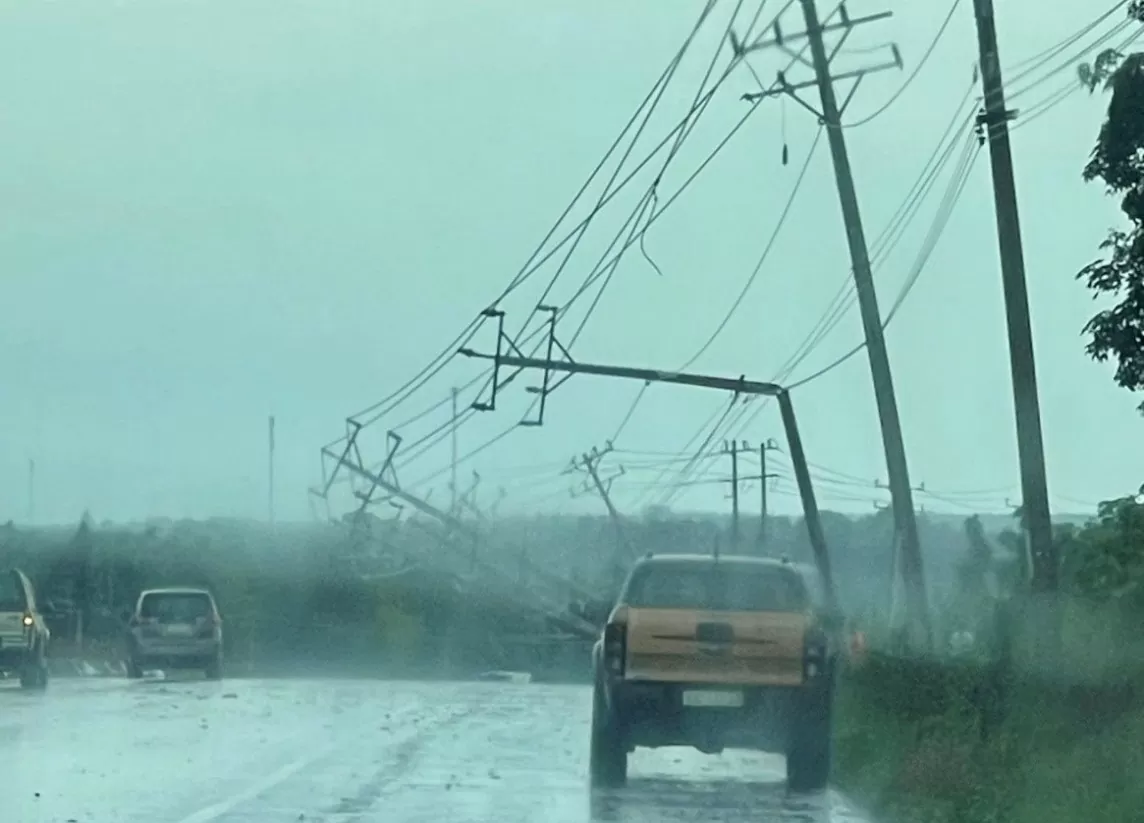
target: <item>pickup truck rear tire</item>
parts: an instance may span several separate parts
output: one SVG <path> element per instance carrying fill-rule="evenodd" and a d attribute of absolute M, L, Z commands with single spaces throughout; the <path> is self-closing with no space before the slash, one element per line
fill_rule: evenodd
<path fill-rule="evenodd" d="M 621 731 L 601 692 L 601 688 L 597 685 L 594 689 L 590 747 L 590 777 L 593 787 L 611 788 L 623 786 L 627 779 L 628 753 L 626 744 Z"/>
<path fill-rule="evenodd" d="M 141 679 L 143 675 L 143 672 L 140 660 L 133 654 L 127 658 L 126 665 L 127 677 L 130 679 Z"/>
<path fill-rule="evenodd" d="M 827 787 L 830 778 L 832 755 L 832 731 L 833 677 L 820 685 L 811 687 L 799 695 L 787 746 L 787 783 L 790 790 L 801 792 L 821 791 Z"/>

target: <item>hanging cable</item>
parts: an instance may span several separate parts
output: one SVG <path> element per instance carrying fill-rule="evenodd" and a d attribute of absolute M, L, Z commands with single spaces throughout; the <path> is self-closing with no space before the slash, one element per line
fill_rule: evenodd
<path fill-rule="evenodd" d="M 683 44 L 672 58 L 651 89 L 572 199 L 566 206 L 523 266 L 491 305 L 496 305 L 526 281 L 550 256 L 570 239 L 570 235 L 542 260 L 536 260 L 619 147 L 644 112 L 662 97 L 662 91 L 675 72 L 683 56 L 691 46 L 697 34 L 713 8 L 715 0 L 708 1 Z M 374 420 L 386 414 L 443 369 L 444 365 L 455 356 L 458 349 L 470 342 L 481 322 L 479 315 L 416 375 L 386 397 L 351 416 L 357 418 L 385 409 Z M 598 203 L 596 209 L 586 217 L 582 224 L 588 223 L 605 204 Z"/>
<path fill-rule="evenodd" d="M 853 122 L 839 124 L 843 128 L 855 128 L 867 124 L 888 110 L 902 95 L 910 86 L 919 75 L 945 34 L 962 0 L 954 0 L 937 32 L 915 67 L 903 83 L 887 102 L 870 114 Z"/>
<path fill-rule="evenodd" d="M 821 126 L 817 131 L 789 195 L 780 213 L 779 219 L 769 237 L 757 262 L 719 324 L 695 353 L 675 371 L 684 371 L 692 366 L 709 349 L 725 330 L 730 321 L 742 305 L 747 295 L 753 287 L 767 260 L 788 218 L 811 165 L 824 130 Z"/>
<path fill-rule="evenodd" d="M 906 281 L 882 324 L 883 329 L 887 327 L 916 283 L 946 226 L 969 178 L 969 173 L 981 147 L 972 134 L 966 141 L 966 150 L 948 190 L 946 196 Z M 866 347 L 866 343 L 862 342 L 841 357 L 816 372 L 789 385 L 788 391 L 816 380 L 840 366 Z"/>
<path fill-rule="evenodd" d="M 671 206 L 706 168 L 738 132 L 758 107 L 757 100 L 690 175 L 683 182 L 675 192 L 650 216 L 647 224 L 633 236 L 629 237 L 615 254 L 601 266 L 595 268 L 576 291 L 558 310 L 557 317 L 562 318 L 579 298 L 584 294 L 599 280 L 608 275 L 610 267 L 616 264 L 630 247 L 637 243 L 642 233 Z M 423 447 L 407 459 L 406 464 L 411 462 L 451 434 L 450 424 L 446 424 L 417 442 Z M 700 95 L 698 105 L 693 105 L 690 114 L 701 113 L 711 101 L 715 92 L 731 72 L 732 64 L 706 93 Z M 486 450 L 515 430 L 515 425 L 503 431 L 461 458 L 462 463 Z M 681 128 L 689 135 L 697 122 L 697 115 L 673 130 L 673 134 L 679 134 Z M 573 342 L 583 329 L 585 321 L 595 306 L 595 301 L 572 338 Z M 446 471 L 447 467 L 417 482 L 425 483 Z M 529 414 L 539 402 L 539 396 L 531 402 L 525 414 Z M 472 415 L 463 415 L 459 424 L 471 419 Z M 683 142 L 677 141 L 675 152 Z M 661 148 L 667 141 L 660 143 Z"/>

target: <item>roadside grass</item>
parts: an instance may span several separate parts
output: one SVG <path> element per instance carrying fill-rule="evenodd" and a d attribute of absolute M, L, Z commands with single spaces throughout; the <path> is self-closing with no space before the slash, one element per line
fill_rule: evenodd
<path fill-rule="evenodd" d="M 1144 801 L 1144 705 L 1133 685 L 1144 681 L 1138 678 L 1063 686 L 1025 680 L 1013 684 L 1009 713 L 985 740 L 981 734 L 983 666 L 954 666 L 876 656 L 843 679 L 837 705 L 835 776 L 839 786 L 883 823 L 1083 823 L 1140 819 Z"/>

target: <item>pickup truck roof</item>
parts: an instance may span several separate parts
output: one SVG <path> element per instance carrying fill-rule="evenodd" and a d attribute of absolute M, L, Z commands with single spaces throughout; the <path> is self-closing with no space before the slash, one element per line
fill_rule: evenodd
<path fill-rule="evenodd" d="M 717 610 L 801 610 L 823 606 L 824 589 L 814 568 L 779 559 L 730 555 L 665 554 L 646 556 L 634 564 L 620 593 L 619 602 L 638 608 L 683 608 Z"/>

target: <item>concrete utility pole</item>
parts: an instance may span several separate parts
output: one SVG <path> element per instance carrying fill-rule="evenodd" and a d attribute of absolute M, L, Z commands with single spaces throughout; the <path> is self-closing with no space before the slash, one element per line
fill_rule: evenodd
<path fill-rule="evenodd" d="M 802 442 L 789 392 L 782 386 L 772 383 L 688 373 L 659 371 L 652 369 L 578 362 L 572 360 L 566 348 L 555 342 L 565 360 L 531 358 L 504 352 L 504 313 L 499 310 L 488 310 L 485 315 L 498 319 L 497 349 L 495 354 L 483 354 L 470 348 L 463 348 L 458 352 L 466 356 L 494 361 L 493 387 L 498 384 L 497 375 L 503 366 L 519 369 L 542 369 L 546 375 L 557 370 L 566 374 L 590 374 L 638 381 L 692 386 L 729 392 L 739 395 L 760 395 L 774 397 L 778 402 L 789 447 L 791 460 L 802 503 L 809 541 L 832 609 L 838 606 L 831 564 Z M 495 404 L 495 393 L 488 403 L 474 404 L 474 408 L 492 408 Z"/>
<path fill-rule="evenodd" d="M 732 550 L 740 554 L 742 550 L 741 515 L 739 488 L 741 481 L 760 481 L 760 525 L 757 544 L 761 547 L 765 540 L 767 509 L 767 480 L 778 475 L 768 473 L 766 469 L 767 462 L 766 457 L 767 452 L 778 448 L 773 439 L 761 443 L 758 448 L 760 460 L 760 471 L 757 476 L 741 477 L 739 471 L 738 458 L 740 453 L 750 451 L 752 447 L 745 441 L 725 441 L 723 451 L 731 457 L 731 477 L 727 482 L 731 484 L 732 516 Z"/>
<path fill-rule="evenodd" d="M 612 564 L 618 578 L 622 580 L 622 575 L 626 573 L 627 565 L 635 559 L 636 551 L 627 532 L 623 517 L 615 506 L 610 496 L 611 483 L 625 473 L 622 465 L 616 475 L 601 479 L 599 472 L 600 461 L 609 453 L 613 451 L 613 445 L 609 440 L 603 449 L 594 447 L 579 458 L 573 458 L 567 471 L 582 470 L 588 474 L 594 489 L 603 501 L 617 533 L 617 544 L 613 556 Z"/>
<path fill-rule="evenodd" d="M 458 425 L 458 390 L 455 386 L 451 391 L 451 406 L 452 414 L 451 437 L 451 459 L 450 476 L 451 502 L 450 513 L 457 515 L 458 499 L 457 475 L 458 469 L 458 441 L 457 437 Z"/>
<path fill-rule="evenodd" d="M 1008 124 L 1016 113 L 1006 108 L 992 0 L 975 0 L 974 6 L 980 57 L 980 68 L 984 97 L 984 111 L 979 115 L 978 124 L 986 131 L 991 162 L 1003 289 L 1005 305 L 1022 489 L 1023 519 L 1032 565 L 1032 590 L 1038 593 L 1054 592 L 1058 587 L 1059 559 L 1053 541 L 1035 363 L 1017 200 Z"/>
<path fill-rule="evenodd" d="M 760 467 L 760 526 L 758 537 L 760 548 L 765 545 L 767 536 L 766 532 L 768 512 L 767 481 L 778 476 L 767 472 L 767 452 L 777 450 L 778 446 L 772 438 L 759 445 Z"/>
<path fill-rule="evenodd" d="M 919 633 L 918 643 L 926 648 L 932 643 L 930 619 L 924 581 L 922 557 L 899 415 L 866 241 L 841 120 L 845 102 L 840 108 L 833 84 L 845 75 L 831 76 L 831 59 L 823 40 L 824 27 L 819 19 L 814 0 L 800 0 L 815 79 L 812 83 L 792 85 L 780 74 L 778 93 L 785 93 L 816 114 L 826 127 L 844 223 L 882 433 L 895 519 L 902 534 L 902 547 L 911 621 Z M 817 86 L 821 105 L 820 113 L 797 96 L 797 88 Z M 844 76 L 856 78 L 855 87 L 865 73 L 901 66 L 900 56 L 893 46 L 894 61 Z M 877 15 L 861 20 L 849 20 L 842 6 L 844 38 L 855 25 L 889 15 Z M 775 40 L 781 46 L 785 39 L 777 32 Z M 762 95 L 746 95 L 753 99 Z"/>
<path fill-rule="evenodd" d="M 731 456 L 731 476 L 732 524 L 731 539 L 733 552 L 738 553 L 740 546 L 739 487 L 738 459 L 739 445 L 738 441 L 724 442 L 724 452 Z"/>

